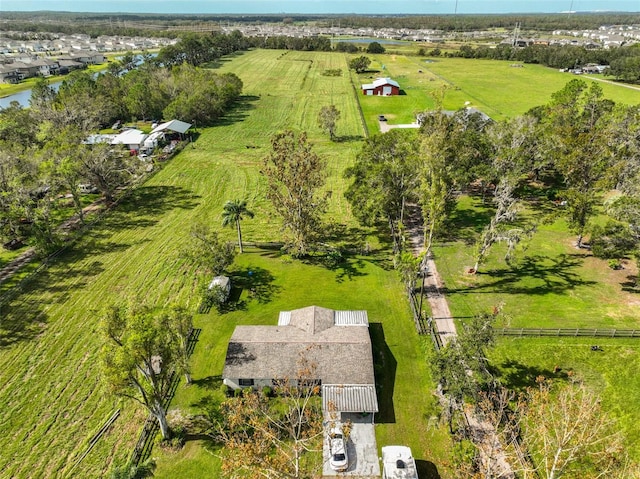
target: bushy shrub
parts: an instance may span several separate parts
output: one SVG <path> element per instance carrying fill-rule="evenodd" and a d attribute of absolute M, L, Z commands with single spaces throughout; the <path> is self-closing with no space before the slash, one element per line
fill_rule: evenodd
<path fill-rule="evenodd" d="M 608 262 L 609 267 L 612 269 L 617 270 L 622 269 L 622 264 L 620 260 L 618 259 L 610 259 Z"/>
<path fill-rule="evenodd" d="M 218 308 L 225 303 L 228 297 L 227 291 L 220 286 L 216 285 L 210 288 L 204 285 L 201 290 L 201 299 L 203 308 L 209 308 L 214 307 Z"/>

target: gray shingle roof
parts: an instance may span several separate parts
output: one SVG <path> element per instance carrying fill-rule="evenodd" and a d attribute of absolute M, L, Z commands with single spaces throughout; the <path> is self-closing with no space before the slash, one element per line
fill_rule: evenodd
<path fill-rule="evenodd" d="M 314 365 L 316 378 L 321 380 L 323 384 L 375 384 L 371 343 L 368 328 L 368 321 L 358 326 L 352 325 L 344 326 L 336 325 L 333 310 L 311 306 L 290 312 L 289 324 L 274 326 L 237 326 L 229 342 L 223 375 L 226 378 L 242 378 L 265 379 L 293 378 L 297 377 L 301 356 Z"/>

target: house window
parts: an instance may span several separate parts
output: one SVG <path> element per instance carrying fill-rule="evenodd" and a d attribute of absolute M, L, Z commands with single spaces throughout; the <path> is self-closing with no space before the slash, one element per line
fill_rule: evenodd
<path fill-rule="evenodd" d="M 254 380 L 252 379 L 239 379 L 239 386 L 244 387 L 249 387 L 254 385 Z"/>
<path fill-rule="evenodd" d="M 320 387 L 322 383 L 320 379 L 303 379 L 299 381 L 299 386 L 303 388 L 318 388 Z"/>

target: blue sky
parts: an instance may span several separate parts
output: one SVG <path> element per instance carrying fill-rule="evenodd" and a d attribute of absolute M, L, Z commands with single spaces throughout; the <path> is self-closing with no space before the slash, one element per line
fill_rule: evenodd
<path fill-rule="evenodd" d="M 575 11 L 617 11 L 640 12 L 640 0 L 539 0 L 535 1 L 525 0 L 283 0 L 0 0 L 0 11 L 29 11 L 46 10 L 83 12 L 176 13 L 205 13 L 214 14 L 237 13 L 312 13 L 403 14 L 442 14 L 465 13 L 532 13 L 547 12 L 551 13 L 567 11 L 571 9 Z"/>

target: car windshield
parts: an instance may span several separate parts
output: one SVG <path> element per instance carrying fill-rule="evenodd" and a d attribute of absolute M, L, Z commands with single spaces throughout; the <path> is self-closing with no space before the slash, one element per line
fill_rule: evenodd
<path fill-rule="evenodd" d="M 346 457 L 345 458 L 345 454 L 334 454 L 334 461 L 338 462 L 339 461 L 344 461 Z"/>

